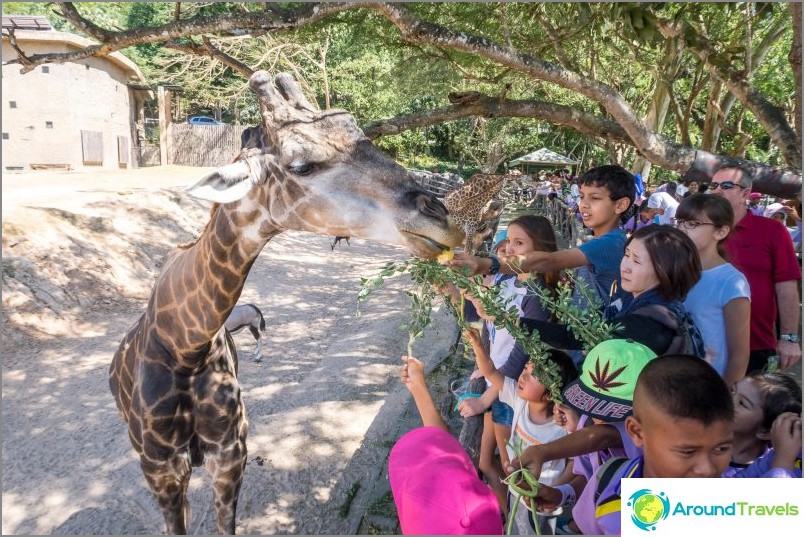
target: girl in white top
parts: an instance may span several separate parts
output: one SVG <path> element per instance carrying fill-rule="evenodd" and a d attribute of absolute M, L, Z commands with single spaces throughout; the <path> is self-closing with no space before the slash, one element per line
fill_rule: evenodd
<path fill-rule="evenodd" d="M 684 199 L 676 211 L 675 226 L 689 236 L 695 244 L 699 253 L 703 270 L 701 279 L 688 294 L 683 304 L 691 314 L 702 335 L 706 352 L 706 360 L 718 371 L 730 388 L 745 376 L 749 360 L 750 308 L 750 290 L 745 276 L 726 260 L 720 242 L 727 237 L 734 225 L 733 209 L 723 197 L 703 194 L 694 194 Z"/>
<path fill-rule="evenodd" d="M 498 391 L 486 377 L 489 388 L 481 397 L 464 399 L 457 407 L 463 417 L 476 416 L 490 407 L 491 411 L 484 418 L 484 430 L 480 445 L 479 467 L 497 494 L 501 504 L 505 502 L 507 489 L 500 484 L 500 478 L 504 476 L 502 470 L 509 462 L 506 445 L 510 437 L 514 411 L 509 405 L 498 400 Z M 557 250 L 556 237 L 550 221 L 543 216 L 525 215 L 512 220 L 507 227 L 504 249 L 505 255 L 513 256 L 535 251 L 553 252 Z M 526 283 L 530 277 L 530 272 L 516 275 L 496 275 L 492 283 L 500 288 L 500 295 L 506 302 L 508 308 L 515 307 L 520 318 L 550 321 L 550 311 L 543 306 L 538 296 Z M 522 368 L 505 367 L 516 342 L 514 338 L 505 328 L 495 326 L 495 319 L 484 312 L 481 303 L 467 294 L 467 299 L 473 303 L 480 318 L 485 320 L 489 333 L 490 357 L 496 368 L 515 379 L 519 377 Z M 534 275 L 535 285 L 553 293 L 560 278 L 559 271 Z M 499 462 L 495 456 L 495 446 L 500 451 Z"/>

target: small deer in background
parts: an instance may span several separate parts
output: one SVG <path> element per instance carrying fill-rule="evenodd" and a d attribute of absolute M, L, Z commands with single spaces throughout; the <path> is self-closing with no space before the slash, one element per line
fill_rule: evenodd
<path fill-rule="evenodd" d="M 262 336 L 265 332 L 265 321 L 261 310 L 253 304 L 244 304 L 235 306 L 224 324 L 225 328 L 232 334 L 238 333 L 247 327 L 257 342 L 257 347 L 252 356 L 253 361 L 260 361 L 262 348 Z"/>

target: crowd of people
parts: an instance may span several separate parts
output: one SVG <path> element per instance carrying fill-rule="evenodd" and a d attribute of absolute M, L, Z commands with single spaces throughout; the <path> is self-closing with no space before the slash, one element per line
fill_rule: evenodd
<path fill-rule="evenodd" d="M 752 191 L 751 175 L 740 168 L 720 168 L 706 185 L 669 182 L 637 197 L 636 177 L 618 165 L 594 167 L 570 183 L 565 193 L 555 193 L 591 232 L 592 238 L 576 248 L 558 249 L 549 221 L 541 216 L 522 216 L 512 221 L 490 257 L 459 254 L 449 263 L 499 288 L 506 301 L 517 308 L 521 326 L 536 332 L 551 349 L 545 359 L 561 379 L 561 400 L 556 400 L 541 381 L 534 359 L 467 294 L 467 315 L 483 318 L 485 334 L 471 327 L 464 334 L 476 357 L 476 375 L 485 377 L 489 389 L 482 396 L 463 400 L 458 407 L 464 418 L 487 412 L 478 470 L 448 430 L 428 393 L 421 364 L 415 357 L 403 357 L 402 377 L 420 412 L 425 426 L 407 434 L 394 446 L 389 459 L 389 477 L 404 534 L 501 534 L 506 523 L 512 534 L 619 534 L 620 480 L 625 477 L 801 477 L 801 386 L 788 370 L 801 360 L 800 323 L 801 298 L 800 203 L 766 199 Z M 617 325 L 611 337 L 587 351 L 573 327 L 560 323 L 540 301 L 540 292 L 554 292 L 557 281 L 568 271 L 600 296 L 600 317 Z M 501 479 L 525 468 L 540 484 L 524 498 Z M 441 288 L 454 300 L 462 292 L 455 288 Z"/>

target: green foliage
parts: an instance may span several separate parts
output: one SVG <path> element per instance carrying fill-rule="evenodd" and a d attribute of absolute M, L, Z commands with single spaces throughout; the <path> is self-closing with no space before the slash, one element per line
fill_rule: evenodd
<path fill-rule="evenodd" d="M 764 39 L 772 41 L 768 52 L 747 81 L 773 104 L 792 114 L 795 83 L 788 58 L 793 34 L 789 7 L 784 3 L 597 2 L 428 2 L 405 4 L 416 15 L 457 32 L 465 32 L 527 55 L 531 54 L 604 83 L 620 93 L 638 115 L 645 115 L 653 97 L 663 84 L 671 84 L 679 110 L 689 110 L 688 133 L 693 145 L 701 144 L 707 105 L 718 93 L 699 57 L 684 46 L 705 42 L 715 50 L 715 62 L 738 78 Z M 601 106 L 580 94 L 533 78 L 485 58 L 435 46 L 411 46 L 404 41 L 394 25 L 369 9 L 352 9 L 292 31 L 277 31 L 261 36 L 209 36 L 217 47 L 253 68 L 292 72 L 312 99 L 323 107 L 328 93 L 331 106 L 349 110 L 360 124 L 448 105 L 448 92 L 475 91 L 517 99 L 540 99 L 602 116 Z M 603 136 L 582 135 L 565 127 L 548 125 L 533 120 L 496 117 L 461 120 L 380 138 L 377 145 L 400 160 L 422 168 L 441 166 L 457 170 L 508 160 L 542 146 L 583 160 L 582 167 L 609 162 L 614 151 Z M 137 63 L 151 83 L 176 83 L 185 89 L 176 99 L 182 114 L 221 112 L 224 121 L 252 125 L 259 119 L 257 104 L 241 75 L 209 58 L 190 57 L 159 44 L 138 45 L 122 51 Z M 79 2 L 76 9 L 100 26 L 111 30 L 149 27 L 173 21 L 176 2 Z M 745 155 L 775 157 L 763 127 L 736 101 L 716 120 L 724 125 L 716 149 L 726 153 L 740 151 L 746 139 Z M 226 13 L 264 10 L 262 2 L 181 2 L 180 17 L 212 17 Z M 76 31 L 60 17 L 55 3 L 4 2 L 4 14 L 44 14 L 58 30 Z M 674 45 L 657 30 L 659 18 L 685 24 L 680 53 L 670 69 L 665 60 Z M 672 106 L 658 133 L 679 141 L 680 120 Z M 629 151 L 621 164 L 627 165 L 637 152 Z M 653 168 L 659 178 L 669 172 Z"/>
<path fill-rule="evenodd" d="M 494 324 L 499 328 L 505 328 L 518 343 L 529 357 L 534 366 L 534 374 L 548 390 L 553 401 L 562 402 L 561 385 L 561 378 L 556 364 L 548 359 L 548 348 L 540 339 L 537 331 L 526 331 L 520 326 L 518 313 L 515 307 L 502 297 L 498 286 L 486 287 L 479 276 L 471 278 L 462 272 L 433 260 L 424 260 L 415 258 L 403 262 L 389 263 L 374 278 L 361 278 L 361 290 L 358 295 L 358 305 L 384 283 L 386 279 L 395 275 L 405 273 L 409 274 L 416 290 L 407 294 L 415 298 L 412 303 L 412 319 L 408 326 L 411 342 L 422 333 L 430 323 L 430 314 L 436 294 L 432 291 L 433 287 L 442 288 L 451 284 L 478 300 L 486 314 L 495 319 Z M 462 311 L 457 311 L 448 300 L 445 302 L 456 317 L 462 332 L 469 327 L 462 316 Z"/>
<path fill-rule="evenodd" d="M 536 497 L 539 490 L 540 484 L 535 476 L 525 467 L 521 467 L 504 478 L 503 481 L 514 493 L 514 502 L 511 507 L 508 517 L 508 522 L 506 530 L 506 535 L 513 535 L 514 523 L 517 511 L 520 506 L 520 500 L 524 497 L 532 499 Z M 516 458 L 520 457 L 525 448 L 521 439 L 519 439 L 518 445 L 513 445 L 509 439 L 507 444 L 514 452 Z M 541 535 L 535 507 L 534 505 L 531 510 L 531 515 L 534 527 L 537 535 Z"/>
<path fill-rule="evenodd" d="M 567 325 L 574 336 L 584 343 L 584 351 L 588 352 L 592 348 L 602 342 L 613 338 L 613 334 L 621 326 L 604 321 L 600 313 L 603 307 L 596 291 L 590 289 L 585 282 L 569 275 L 557 285 L 556 295 L 551 293 L 531 283 L 529 288 L 538 295 L 542 304 L 551 311 L 559 322 Z M 576 292 L 582 297 L 584 302 L 588 304 L 584 309 L 577 306 L 574 296 Z"/>

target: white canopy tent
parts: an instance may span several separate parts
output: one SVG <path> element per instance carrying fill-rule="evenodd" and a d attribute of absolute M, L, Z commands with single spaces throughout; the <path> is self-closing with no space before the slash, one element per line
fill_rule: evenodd
<path fill-rule="evenodd" d="M 568 168 L 572 171 L 572 167 L 579 165 L 579 162 L 550 150 L 546 148 L 545 147 L 517 158 L 509 162 L 509 167 L 515 167 L 520 166 L 523 173 L 527 174 L 532 173 L 538 173 L 538 171 L 545 169 Z"/>

